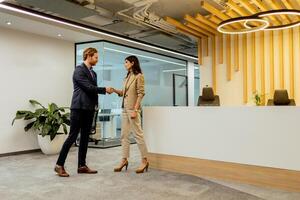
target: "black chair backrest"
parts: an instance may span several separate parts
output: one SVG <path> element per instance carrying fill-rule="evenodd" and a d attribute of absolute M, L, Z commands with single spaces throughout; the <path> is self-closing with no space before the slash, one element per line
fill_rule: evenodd
<path fill-rule="evenodd" d="M 200 106 L 220 106 L 220 100 L 218 95 L 214 95 L 213 89 L 210 87 L 206 87 L 202 89 L 202 96 L 199 96 L 197 105 Z"/>
<path fill-rule="evenodd" d="M 206 87 L 202 89 L 202 99 L 206 101 L 213 101 L 215 98 L 215 96 L 212 88 L 210 87 Z"/>
<path fill-rule="evenodd" d="M 281 106 L 294 106 L 296 105 L 294 99 L 289 99 L 288 93 L 287 90 L 275 90 L 274 94 L 273 99 L 269 99 L 267 105 L 272 106 L 272 105 Z"/>

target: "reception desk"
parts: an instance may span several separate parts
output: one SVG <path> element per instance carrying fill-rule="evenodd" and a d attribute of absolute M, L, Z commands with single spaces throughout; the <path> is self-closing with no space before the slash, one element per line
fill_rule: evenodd
<path fill-rule="evenodd" d="M 143 123 L 146 141 L 150 152 L 149 156 L 153 167 L 155 168 L 208 177 L 240 181 L 258 185 L 262 185 L 286 189 L 296 191 L 300 191 L 300 107 L 248 107 L 145 107 L 143 111 Z"/>

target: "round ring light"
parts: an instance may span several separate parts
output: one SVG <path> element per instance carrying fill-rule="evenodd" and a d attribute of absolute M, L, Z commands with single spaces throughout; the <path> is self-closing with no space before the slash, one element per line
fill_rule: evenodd
<path fill-rule="evenodd" d="M 300 16 L 300 12 L 299 10 L 291 9 L 283 9 L 279 10 L 273 10 L 269 11 L 261 12 L 255 15 L 260 18 L 272 16 L 281 15 L 285 15 Z M 264 29 L 267 30 L 278 30 L 290 28 L 295 27 L 300 25 L 300 20 L 296 21 L 298 22 L 294 22 L 289 24 L 280 25 L 276 26 L 270 26 Z"/>
<path fill-rule="evenodd" d="M 259 18 L 260 17 L 255 16 L 252 16 L 248 17 L 240 17 L 231 19 L 221 22 L 217 28 L 218 31 L 225 34 L 238 34 L 256 32 L 262 30 L 269 26 L 269 22 L 267 20 Z M 223 28 L 226 26 L 228 26 L 237 23 L 241 23 L 239 22 L 243 22 L 243 23 L 245 27 L 244 29 L 234 30 L 235 29 L 230 30 Z M 247 24 L 251 22 L 257 22 L 262 24 L 259 26 L 254 27 L 246 26 L 245 25 L 246 24 Z"/>
<path fill-rule="evenodd" d="M 281 9 L 279 10 L 272 10 L 258 13 L 254 15 L 246 17 L 241 17 L 229 19 L 222 22 L 218 25 L 217 30 L 222 33 L 227 34 L 234 34 L 249 33 L 258 31 L 263 30 L 278 30 L 292 28 L 298 26 L 300 26 L 300 20 L 287 24 L 272 26 L 270 26 L 269 20 L 265 18 L 271 16 L 283 15 L 300 16 L 300 10 L 292 9 Z M 228 26 L 237 23 L 239 23 L 242 22 L 245 28 L 236 30 L 234 29 L 226 29 L 223 27 Z M 248 24 L 252 22 L 258 22 L 262 24 L 258 26 L 253 26 Z"/>

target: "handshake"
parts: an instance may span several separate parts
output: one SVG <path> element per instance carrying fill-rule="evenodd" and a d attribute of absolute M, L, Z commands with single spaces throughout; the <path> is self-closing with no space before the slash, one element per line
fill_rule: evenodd
<path fill-rule="evenodd" d="M 113 88 L 111 87 L 106 87 L 106 93 L 111 94 L 115 92 L 117 91 Z"/>

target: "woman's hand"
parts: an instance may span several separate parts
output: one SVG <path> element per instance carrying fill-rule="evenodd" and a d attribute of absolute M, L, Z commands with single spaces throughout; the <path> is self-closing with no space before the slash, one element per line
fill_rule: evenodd
<path fill-rule="evenodd" d="M 111 87 L 106 87 L 106 93 L 111 94 L 113 93 L 115 89 Z"/>
<path fill-rule="evenodd" d="M 131 119 L 135 119 L 137 116 L 137 111 L 133 111 L 131 114 Z"/>

